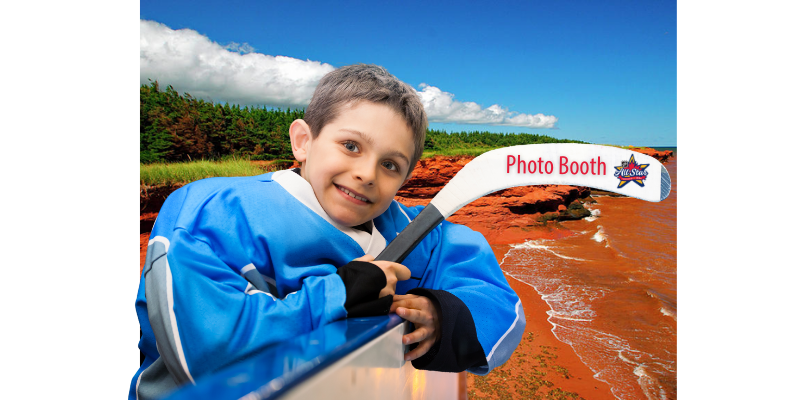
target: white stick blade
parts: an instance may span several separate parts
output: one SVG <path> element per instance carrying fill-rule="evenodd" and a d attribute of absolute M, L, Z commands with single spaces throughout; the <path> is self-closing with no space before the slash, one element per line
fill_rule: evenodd
<path fill-rule="evenodd" d="M 475 158 L 461 169 L 431 202 L 446 218 L 465 205 L 484 195 L 511 187 L 548 184 L 557 185 L 584 186 L 617 193 L 653 202 L 661 201 L 670 193 L 671 180 L 666 170 L 658 160 L 647 155 L 622 148 L 607 146 L 569 143 L 553 144 L 534 144 L 508 147 L 490 151 Z"/>

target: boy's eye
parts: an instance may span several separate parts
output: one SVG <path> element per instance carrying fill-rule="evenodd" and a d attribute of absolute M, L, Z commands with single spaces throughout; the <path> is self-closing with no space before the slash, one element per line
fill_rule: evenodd
<path fill-rule="evenodd" d="M 356 152 L 359 150 L 358 146 L 355 142 L 349 141 L 348 141 L 343 144 L 343 145 L 347 150 L 352 152 Z"/>
<path fill-rule="evenodd" d="M 387 169 L 391 171 L 398 171 L 399 169 L 399 167 L 394 163 L 389 161 L 385 161 L 384 163 L 383 161 L 383 166 Z"/>

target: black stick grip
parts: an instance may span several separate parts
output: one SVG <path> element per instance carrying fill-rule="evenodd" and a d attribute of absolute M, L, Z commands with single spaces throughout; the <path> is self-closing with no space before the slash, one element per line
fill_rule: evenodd
<path fill-rule="evenodd" d="M 409 225 L 393 240 L 388 245 L 378 256 L 375 260 L 383 260 L 401 263 L 423 238 L 439 224 L 445 219 L 438 209 L 432 204 L 428 204 L 417 217 L 413 219 Z"/>

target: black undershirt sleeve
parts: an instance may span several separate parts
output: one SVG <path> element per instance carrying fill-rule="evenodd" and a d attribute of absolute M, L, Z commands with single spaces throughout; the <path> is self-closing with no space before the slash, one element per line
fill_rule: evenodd
<path fill-rule="evenodd" d="M 487 363 L 483 349 L 478 339 L 474 322 L 471 313 L 465 304 L 456 296 L 444 290 L 437 290 L 421 288 L 409 290 L 408 293 L 426 297 L 433 302 L 440 316 L 441 338 L 426 354 L 412 361 L 412 365 L 417 369 L 447 372 L 460 372 L 469 368 L 488 364 Z M 411 344 L 411 349 L 416 348 L 417 344 Z"/>
<path fill-rule="evenodd" d="M 346 298 L 344 306 L 347 312 L 347 318 L 353 318 L 382 315 L 388 314 L 392 303 L 393 296 L 388 295 L 378 299 L 379 292 L 387 285 L 385 273 L 376 265 L 368 262 L 360 261 L 352 261 L 337 269 L 337 273 L 345 284 Z"/>

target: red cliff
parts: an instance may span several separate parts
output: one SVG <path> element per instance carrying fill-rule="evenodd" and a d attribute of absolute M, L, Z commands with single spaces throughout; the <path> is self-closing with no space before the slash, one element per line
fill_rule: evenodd
<path fill-rule="evenodd" d="M 674 156 L 673 151 L 669 150 L 660 151 L 650 148 L 636 147 L 632 146 L 628 146 L 629 149 L 652 157 L 662 162 L 666 162 L 669 158 Z"/>

